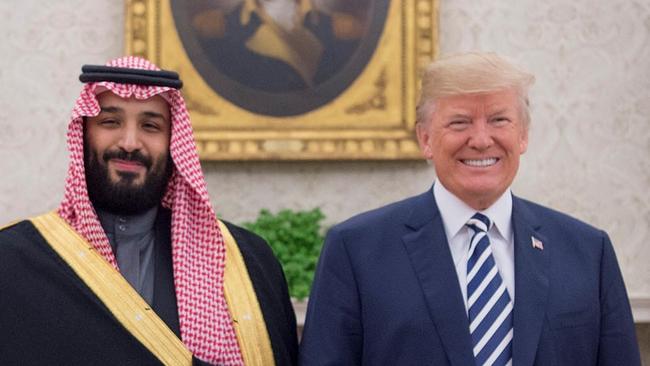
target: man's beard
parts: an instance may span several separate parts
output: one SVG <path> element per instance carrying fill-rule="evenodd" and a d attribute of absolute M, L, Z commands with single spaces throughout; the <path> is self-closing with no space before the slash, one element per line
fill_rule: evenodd
<path fill-rule="evenodd" d="M 84 153 L 85 173 L 89 198 L 95 208 L 119 215 L 132 215 L 144 212 L 160 203 L 164 194 L 173 169 L 173 164 L 169 153 L 155 161 L 150 157 L 145 156 L 137 150 L 130 153 L 123 150 L 106 150 L 100 160 L 97 152 L 85 145 Z M 109 177 L 108 162 L 112 158 L 142 163 L 146 170 L 144 181 L 140 184 L 133 183 L 139 175 L 131 172 L 117 172 L 119 179 L 116 183 Z"/>

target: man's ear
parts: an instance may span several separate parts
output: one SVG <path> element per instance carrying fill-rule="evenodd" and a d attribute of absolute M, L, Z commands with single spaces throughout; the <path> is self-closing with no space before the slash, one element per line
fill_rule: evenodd
<path fill-rule="evenodd" d="M 431 160 L 433 155 L 431 145 L 430 139 L 431 135 L 429 127 L 427 123 L 417 122 L 415 128 L 416 126 L 416 134 L 419 146 L 422 154 L 426 159 Z"/>
<path fill-rule="evenodd" d="M 529 130 L 528 125 L 523 128 L 522 134 L 520 137 L 519 145 L 520 149 L 520 155 L 523 154 L 527 151 L 528 142 Z"/>

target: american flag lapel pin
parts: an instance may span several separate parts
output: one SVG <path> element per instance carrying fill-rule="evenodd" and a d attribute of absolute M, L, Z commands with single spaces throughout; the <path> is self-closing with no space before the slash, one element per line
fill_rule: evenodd
<path fill-rule="evenodd" d="M 531 238 L 532 243 L 532 247 L 537 249 L 542 250 L 544 249 L 543 243 L 538 239 L 533 236 Z"/>

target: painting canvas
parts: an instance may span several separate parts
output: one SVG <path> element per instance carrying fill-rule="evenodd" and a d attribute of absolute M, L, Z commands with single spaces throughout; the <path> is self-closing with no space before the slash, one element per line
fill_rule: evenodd
<path fill-rule="evenodd" d="M 185 82 L 184 92 L 193 121 L 201 157 L 208 160 L 405 159 L 420 157 L 413 135 L 414 113 L 418 71 L 435 56 L 437 45 L 437 5 L 434 1 L 354 0 L 128 0 L 127 4 L 126 43 L 127 52 L 149 58 L 164 68 L 177 70 Z"/>

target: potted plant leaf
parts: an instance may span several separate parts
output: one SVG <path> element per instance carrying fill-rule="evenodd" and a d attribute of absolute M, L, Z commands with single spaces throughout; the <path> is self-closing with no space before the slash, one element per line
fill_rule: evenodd
<path fill-rule="evenodd" d="M 292 298 L 299 326 L 304 318 L 305 300 L 309 294 L 316 266 L 323 242 L 323 230 L 321 223 L 325 217 L 319 207 L 311 210 L 299 211 L 284 209 L 274 214 L 263 208 L 255 221 L 243 223 L 243 226 L 264 238 L 269 244 L 282 266 L 288 283 L 289 293 Z"/>

